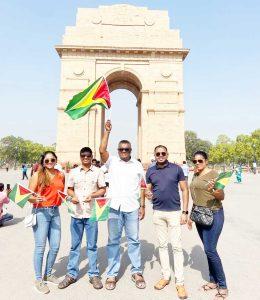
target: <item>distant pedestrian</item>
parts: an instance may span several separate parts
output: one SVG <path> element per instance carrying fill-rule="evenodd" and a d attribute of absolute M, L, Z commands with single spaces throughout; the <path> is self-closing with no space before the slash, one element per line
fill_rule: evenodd
<path fill-rule="evenodd" d="M 9 170 L 9 163 L 6 163 L 6 167 L 5 165 L 6 168 L 6 172 L 10 171 Z"/>
<path fill-rule="evenodd" d="M 26 179 L 24 178 L 28 179 L 27 172 L 27 168 L 28 170 L 26 163 L 22 164 L 22 180 Z"/>
<path fill-rule="evenodd" d="M 10 201 L 8 197 L 8 193 L 9 194 L 11 190 L 4 191 L 4 184 L 2 183 L 0 183 L 0 227 L 4 225 L 4 223 L 9 221 L 13 219 L 13 215 L 12 215 L 8 213 L 3 214 L 3 206 L 4 204 L 8 204 Z"/>
<path fill-rule="evenodd" d="M 188 181 L 189 170 L 189 166 L 188 165 L 186 162 L 187 161 L 183 161 L 182 167 L 181 165 L 185 178 L 185 180 Z"/>
<path fill-rule="evenodd" d="M 236 170 L 235 171 L 236 175 L 237 183 L 242 183 L 242 167 L 241 166 L 237 166 Z"/>
<path fill-rule="evenodd" d="M 253 173 L 256 174 L 257 172 L 257 164 L 255 160 L 253 163 Z"/>
<path fill-rule="evenodd" d="M 98 162 L 97 159 L 93 158 L 92 161 L 92 165 L 97 167 Z"/>

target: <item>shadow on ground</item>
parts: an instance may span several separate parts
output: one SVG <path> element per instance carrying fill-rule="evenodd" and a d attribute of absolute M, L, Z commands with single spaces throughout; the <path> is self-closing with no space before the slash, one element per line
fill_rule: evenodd
<path fill-rule="evenodd" d="M 201 276 L 204 280 L 208 280 L 208 267 L 206 257 L 204 252 L 201 246 L 197 245 L 192 248 L 190 255 L 183 249 L 184 259 L 184 266 L 190 265 L 190 269 L 191 268 L 200 272 Z M 155 263 L 159 263 L 159 248 L 155 248 L 154 244 L 150 243 L 145 240 L 140 240 L 141 246 L 142 267 L 143 269 L 147 268 L 147 263 L 149 263 L 151 269 L 153 269 Z M 121 264 L 118 276 L 118 281 L 124 275 L 126 270 L 131 263 L 127 251 L 127 242 L 125 237 L 123 237 L 120 244 Z M 67 267 L 69 256 L 69 252 L 68 255 L 61 258 L 55 264 L 53 268 L 54 272 L 54 275 L 60 278 L 66 275 L 67 271 Z M 106 246 L 98 248 L 98 267 L 100 271 L 101 277 L 105 273 L 107 266 L 107 259 Z M 80 268 L 78 279 L 84 277 L 87 273 L 87 272 L 89 266 L 88 262 L 81 270 Z M 169 248 L 170 264 L 173 271 L 174 269 L 174 264 L 173 253 L 171 244 L 169 244 Z M 81 250 L 79 264 L 86 259 L 86 245 Z"/>

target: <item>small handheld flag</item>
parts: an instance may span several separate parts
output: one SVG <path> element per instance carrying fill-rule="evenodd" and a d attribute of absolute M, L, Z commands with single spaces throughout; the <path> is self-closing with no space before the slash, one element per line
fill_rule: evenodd
<path fill-rule="evenodd" d="M 73 206 L 71 205 L 70 201 L 68 201 L 69 196 L 62 192 L 58 190 L 58 194 L 62 201 L 67 207 L 69 213 L 71 214 L 75 214 L 75 211 Z"/>
<path fill-rule="evenodd" d="M 96 198 L 94 200 L 91 217 L 90 216 L 90 221 L 94 222 L 99 221 L 105 221 L 108 219 L 110 207 L 110 199 L 106 198 Z"/>
<path fill-rule="evenodd" d="M 111 107 L 110 96 L 108 85 L 104 77 L 101 77 L 98 79 L 84 90 L 81 92 L 73 96 L 65 110 L 66 113 L 74 120 L 80 118 L 86 114 L 93 106 L 98 105 L 102 106 L 103 108 L 107 109 Z"/>
<path fill-rule="evenodd" d="M 226 172 L 220 173 L 216 181 L 215 186 L 216 189 L 224 189 L 225 187 L 229 182 L 233 173 L 233 171 L 230 171 Z"/>
<path fill-rule="evenodd" d="M 34 194 L 34 192 L 26 188 L 19 184 L 15 184 L 15 185 L 11 192 L 9 193 L 8 198 L 14 202 L 15 203 L 22 208 L 24 207 L 28 200 L 30 196 L 30 195 Z"/>

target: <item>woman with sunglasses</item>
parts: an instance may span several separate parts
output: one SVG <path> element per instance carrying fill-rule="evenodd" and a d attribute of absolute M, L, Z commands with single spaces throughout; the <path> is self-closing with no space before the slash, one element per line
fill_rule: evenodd
<path fill-rule="evenodd" d="M 36 193 L 32 196 L 31 196 L 29 201 L 33 204 L 33 211 L 36 213 L 37 221 L 33 228 L 35 242 L 34 259 L 34 266 L 36 278 L 35 285 L 36 290 L 41 293 L 46 294 L 50 292 L 46 283 L 49 282 L 56 285 L 59 283 L 57 279 L 51 272 L 59 249 L 61 234 L 61 224 L 60 220 L 59 207 L 61 203 L 61 200 L 58 195 L 58 190 L 63 191 L 65 180 L 63 173 L 54 168 L 57 162 L 57 155 L 52 151 L 47 151 L 42 156 L 39 169 L 31 178 L 28 188 Z M 42 277 L 42 269 L 43 259 L 47 238 L 49 243 L 49 250 L 46 261 L 46 265 L 43 278 Z"/>
<path fill-rule="evenodd" d="M 217 243 L 223 227 L 224 221 L 224 213 L 222 205 L 222 201 L 224 200 L 224 191 L 214 189 L 215 182 L 218 175 L 216 171 L 208 168 L 208 155 L 203 151 L 197 151 L 194 155 L 193 163 L 195 164 L 194 175 L 190 187 L 191 195 L 194 205 L 210 208 L 213 212 L 213 223 L 209 226 L 201 225 L 196 222 L 196 227 L 200 238 L 203 244 L 205 253 L 206 254 L 209 268 L 209 282 L 201 287 L 206 291 L 217 289 L 219 291 L 215 296 L 214 300 L 223 299 L 227 298 L 228 293 L 225 275 L 220 257 L 217 251 Z M 188 225 L 190 230 L 192 227 L 192 220 L 189 218 Z"/>

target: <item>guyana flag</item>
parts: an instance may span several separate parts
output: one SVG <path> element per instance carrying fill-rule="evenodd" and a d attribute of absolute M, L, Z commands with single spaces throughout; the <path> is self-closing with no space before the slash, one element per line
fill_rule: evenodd
<path fill-rule="evenodd" d="M 11 192 L 9 193 L 8 198 L 12 200 L 15 203 L 22 208 L 24 207 L 29 198 L 34 192 L 31 191 L 19 184 L 15 184 L 15 185 Z"/>
<path fill-rule="evenodd" d="M 111 107 L 110 97 L 109 90 L 107 83 L 104 77 L 101 77 L 98 79 L 84 90 L 81 92 L 73 96 L 65 110 L 66 113 L 74 120 L 80 118 L 86 114 L 90 110 L 92 106 L 99 105 L 107 109 Z"/>
<path fill-rule="evenodd" d="M 66 198 L 68 197 L 68 195 L 60 191 L 58 191 L 58 194 L 61 199 L 63 203 L 64 204 L 66 205 L 69 213 L 71 214 L 75 214 L 75 210 L 73 206 L 70 201 L 69 202 Z"/>
<path fill-rule="evenodd" d="M 90 216 L 90 221 L 94 222 L 97 221 L 105 221 L 108 219 L 110 207 L 109 204 L 110 204 L 110 200 L 107 198 L 96 198 L 94 200 L 91 217 Z"/>
<path fill-rule="evenodd" d="M 215 186 L 216 189 L 224 189 L 225 187 L 229 182 L 233 173 L 233 171 L 230 171 L 226 172 L 220 173 L 216 181 Z"/>

